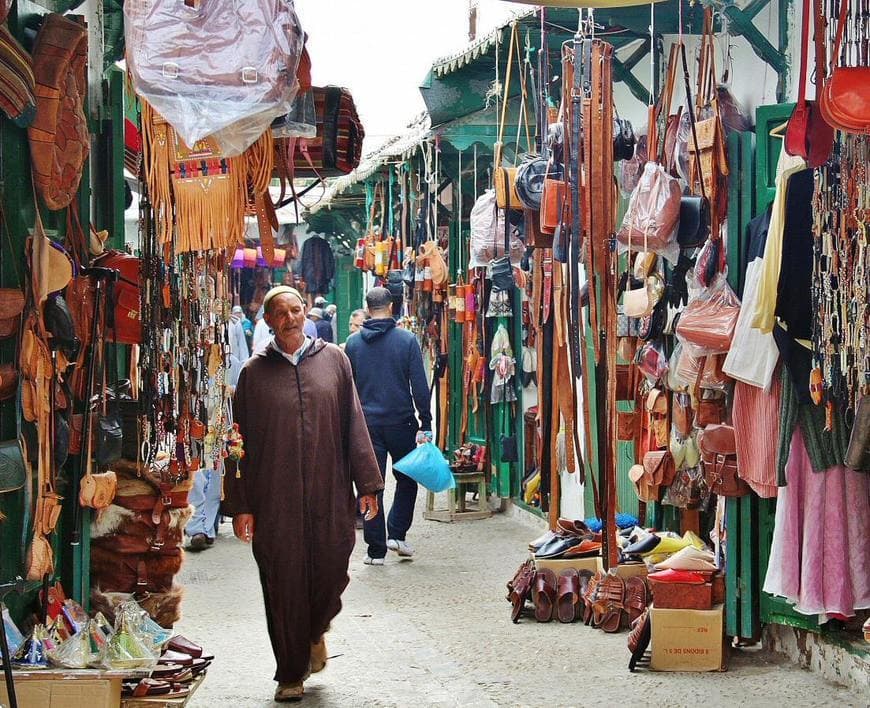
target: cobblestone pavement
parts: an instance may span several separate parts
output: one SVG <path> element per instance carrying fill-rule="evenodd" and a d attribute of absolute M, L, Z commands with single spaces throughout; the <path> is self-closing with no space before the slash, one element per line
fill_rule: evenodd
<path fill-rule="evenodd" d="M 540 533 L 533 521 L 501 514 L 488 520 L 450 524 L 422 521 L 420 508 L 409 538 L 418 552 L 412 561 L 400 561 L 392 553 L 383 567 L 364 566 L 361 533 L 350 564 L 351 583 L 344 596 L 344 608 L 327 636 L 330 662 L 326 670 L 306 681 L 304 706 L 568 706 L 622 705 L 695 706 L 699 704 L 737 706 L 867 706 L 869 698 L 833 685 L 782 660 L 754 649 L 733 652 L 727 673 L 628 673 L 625 634 L 609 635 L 582 625 L 538 624 L 525 618 L 519 625 L 511 625 L 504 585 L 524 557 L 527 541 Z M 190 703 L 193 708 L 271 706 L 274 664 L 267 636 L 258 579 L 250 550 L 232 537 L 230 523 L 225 523 L 214 547 L 198 555 L 189 554 L 180 579 L 187 589 L 180 632 L 202 643 L 217 656 L 204 683 Z"/>

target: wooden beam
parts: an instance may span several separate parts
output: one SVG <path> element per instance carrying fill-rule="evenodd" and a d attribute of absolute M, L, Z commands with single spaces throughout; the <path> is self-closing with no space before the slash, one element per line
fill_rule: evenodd
<path fill-rule="evenodd" d="M 612 61 L 614 80 L 624 82 L 633 95 L 642 103 L 648 104 L 650 99 L 650 94 L 648 89 L 644 86 L 642 82 L 636 78 L 628 67 L 622 62 L 614 57 Z"/>

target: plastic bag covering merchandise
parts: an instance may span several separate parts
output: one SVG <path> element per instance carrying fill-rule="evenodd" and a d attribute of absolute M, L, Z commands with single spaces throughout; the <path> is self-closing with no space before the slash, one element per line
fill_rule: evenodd
<path fill-rule="evenodd" d="M 105 637 L 100 644 L 102 634 L 99 630 L 93 631 L 89 620 L 85 625 L 82 630 L 65 640 L 47 653 L 51 663 L 64 668 L 75 669 L 82 669 L 86 668 L 99 659 L 100 652 L 105 644 Z"/>
<path fill-rule="evenodd" d="M 740 302 L 728 284 L 724 274 L 718 274 L 708 288 L 701 288 L 691 292 L 689 303 L 681 315 L 676 328 L 676 336 L 684 345 L 685 352 L 695 357 L 724 353 L 729 351 L 740 310 Z"/>
<path fill-rule="evenodd" d="M 122 604 L 117 612 L 119 616 L 123 615 L 134 634 L 142 640 L 151 649 L 155 656 L 159 656 L 167 642 L 172 638 L 173 632 L 162 627 L 154 621 L 136 601 L 130 600 Z"/>
<path fill-rule="evenodd" d="M 505 254 L 505 216 L 503 210 L 497 209 L 494 189 L 484 192 L 477 200 L 472 208 L 470 216 L 470 227 L 471 231 L 469 269 L 488 266 L 489 262 Z M 513 265 L 518 266 L 523 258 L 524 246 L 515 229 L 512 228 L 510 236 L 510 258 Z"/>
<path fill-rule="evenodd" d="M 24 636 L 11 618 L 8 608 L 4 607 L 2 613 L 3 623 L 10 654 L 15 654 L 24 641 Z"/>
<path fill-rule="evenodd" d="M 117 619 L 115 633 L 109 640 L 103 650 L 100 660 L 100 665 L 109 670 L 145 669 L 153 669 L 157 661 L 151 650 L 129 625 L 128 615 L 121 614 Z"/>
<path fill-rule="evenodd" d="M 644 171 L 632 195 L 620 229 L 617 235 L 619 253 L 630 249 L 657 252 L 673 263 L 678 261 L 680 250 L 676 237 L 682 192 L 679 181 L 668 174 L 660 164 L 649 162 L 644 166 Z"/>
<path fill-rule="evenodd" d="M 433 442 L 427 442 L 420 445 L 414 450 L 400 460 L 393 464 L 394 468 L 421 484 L 432 492 L 441 492 L 456 487 L 452 472 L 438 447 Z"/>
<path fill-rule="evenodd" d="M 276 117 L 288 113 L 298 89 L 297 69 L 304 42 L 304 35 L 295 12 L 293 0 L 208 0 L 204 2 L 180 2 L 176 0 L 128 0 L 123 4 L 128 66 L 136 93 L 143 97 L 166 119 L 189 147 L 207 136 L 217 134 L 223 154 L 229 157 L 240 154 L 260 137 Z"/>

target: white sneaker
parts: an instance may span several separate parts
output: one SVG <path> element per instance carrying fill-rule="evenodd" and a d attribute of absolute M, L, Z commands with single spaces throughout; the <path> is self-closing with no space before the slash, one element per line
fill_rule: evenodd
<path fill-rule="evenodd" d="M 372 558 L 366 555 L 363 561 L 365 565 L 378 566 L 384 566 L 385 562 L 384 558 Z"/>
<path fill-rule="evenodd" d="M 405 541 L 401 540 L 389 539 L 386 544 L 388 549 L 397 552 L 400 557 L 412 557 L 414 554 L 414 550 L 412 546 Z"/>

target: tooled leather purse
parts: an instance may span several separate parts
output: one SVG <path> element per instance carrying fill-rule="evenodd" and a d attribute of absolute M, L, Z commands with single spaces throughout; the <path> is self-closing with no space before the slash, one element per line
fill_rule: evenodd
<path fill-rule="evenodd" d="M 738 475 L 738 463 L 736 449 L 736 442 L 734 428 L 728 425 L 710 425 L 699 434 L 699 445 L 704 473 L 708 486 L 712 492 L 720 496 L 729 497 L 739 497 L 748 494 L 750 490 L 748 486 Z"/>
<path fill-rule="evenodd" d="M 90 151 L 90 140 L 84 106 L 87 93 L 87 30 L 82 23 L 55 13 L 49 13 L 45 18 L 37 36 L 33 52 L 33 66 L 36 83 L 36 117 L 28 130 L 35 188 L 48 208 L 55 211 L 70 205 L 78 190 L 84 165 Z"/>

